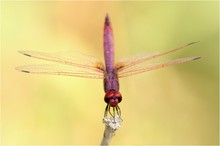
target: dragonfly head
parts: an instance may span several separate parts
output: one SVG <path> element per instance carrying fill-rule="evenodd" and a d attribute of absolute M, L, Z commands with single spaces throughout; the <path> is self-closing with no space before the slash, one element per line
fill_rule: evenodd
<path fill-rule="evenodd" d="M 111 106 L 112 107 L 114 107 L 118 105 L 118 103 L 120 103 L 122 99 L 121 93 L 118 91 L 107 91 L 104 98 L 105 102 Z"/>

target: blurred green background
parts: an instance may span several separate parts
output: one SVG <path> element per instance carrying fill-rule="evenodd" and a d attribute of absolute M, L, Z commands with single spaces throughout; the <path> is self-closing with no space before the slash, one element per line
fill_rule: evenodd
<path fill-rule="evenodd" d="M 102 121 L 105 105 L 104 100 L 103 81 L 99 80 L 60 76 L 26 74 L 16 71 L 14 67 L 29 64 L 43 64 L 48 62 L 26 57 L 19 54 L 18 50 L 30 50 L 52 52 L 71 50 L 88 54 L 95 56 L 103 60 L 103 25 L 106 12 L 110 15 L 114 33 L 116 59 L 141 53 L 168 50 L 193 41 L 200 41 L 200 43 L 191 46 L 187 49 L 162 57 L 161 60 L 166 59 L 193 56 L 202 56 L 203 58 L 199 60 L 142 74 L 120 79 L 120 90 L 123 96 L 123 100 L 120 104 L 123 121 L 121 128 L 113 138 L 111 144 L 131 144 L 154 144 L 158 145 L 165 144 L 169 145 L 186 144 L 200 145 L 205 144 L 218 144 L 219 131 L 218 110 L 219 101 L 218 96 L 218 52 L 219 30 L 218 1 L 189 2 L 191 1 L 178 2 L 100 2 L 58 2 L 27 2 L 12 2 L 1 2 L 1 113 L 1 136 L 2 144 L 22 145 L 46 144 L 53 145 L 99 144 L 103 135 L 104 125 Z"/>

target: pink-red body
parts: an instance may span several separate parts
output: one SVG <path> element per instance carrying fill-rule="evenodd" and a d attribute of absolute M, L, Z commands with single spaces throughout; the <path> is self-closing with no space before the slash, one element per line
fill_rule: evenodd
<path fill-rule="evenodd" d="M 105 98 L 105 102 L 111 106 L 113 107 L 117 106 L 120 101 L 121 103 L 122 97 L 119 91 L 119 85 L 117 73 L 117 70 L 118 69 L 114 68 L 114 46 L 113 33 L 109 17 L 106 15 L 104 26 L 104 50 L 105 64 L 105 68 L 104 85 L 104 89 L 106 93 Z"/>

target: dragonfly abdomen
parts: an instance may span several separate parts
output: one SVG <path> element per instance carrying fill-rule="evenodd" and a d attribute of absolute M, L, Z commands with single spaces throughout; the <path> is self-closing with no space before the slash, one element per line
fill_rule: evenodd
<path fill-rule="evenodd" d="M 113 70 L 114 66 L 114 49 L 113 34 L 112 29 L 110 24 L 110 20 L 108 16 L 109 15 L 106 15 L 104 27 L 104 52 L 105 60 L 106 70 L 109 71 Z"/>

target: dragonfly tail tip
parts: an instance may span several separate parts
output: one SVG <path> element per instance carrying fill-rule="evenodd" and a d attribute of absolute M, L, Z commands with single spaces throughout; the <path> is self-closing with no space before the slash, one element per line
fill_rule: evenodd
<path fill-rule="evenodd" d="M 105 21 L 105 25 L 108 26 L 110 26 L 110 21 L 108 13 L 106 13 Z"/>

